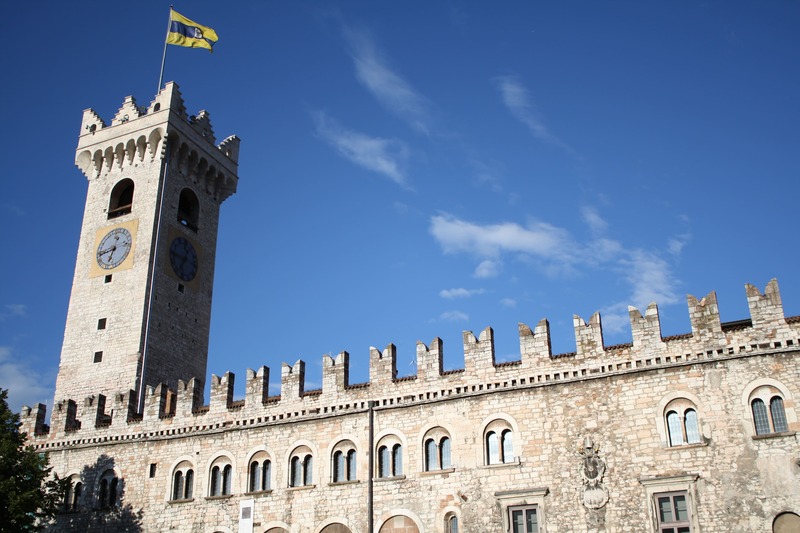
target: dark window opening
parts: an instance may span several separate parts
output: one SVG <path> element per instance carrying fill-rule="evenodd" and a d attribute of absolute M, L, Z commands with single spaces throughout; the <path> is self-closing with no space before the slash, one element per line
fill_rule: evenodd
<path fill-rule="evenodd" d="M 154 478 L 156 474 L 157 464 L 155 463 L 151 463 L 149 466 L 149 476 L 150 478 Z"/>
<path fill-rule="evenodd" d="M 108 211 L 108 219 L 112 219 L 130 213 L 132 209 L 133 196 L 134 192 L 134 184 L 132 180 L 128 179 L 124 179 L 115 185 L 112 191 Z"/>
<path fill-rule="evenodd" d="M 107 274 L 104 279 L 104 283 L 110 283 L 112 280 L 112 276 L 111 274 Z"/>
<path fill-rule="evenodd" d="M 102 318 L 98 320 L 97 328 L 98 330 L 102 330 L 106 329 L 107 320 L 106 318 Z"/>
<path fill-rule="evenodd" d="M 178 292 L 183 293 L 185 290 L 185 288 L 183 284 L 182 283 L 178 283 L 177 288 Z"/>
<path fill-rule="evenodd" d="M 197 231 L 199 218 L 199 202 L 197 197 L 193 191 L 187 188 L 182 190 L 180 194 L 178 210 L 177 215 L 177 219 L 180 224 L 194 231 Z"/>
<path fill-rule="evenodd" d="M 94 354 L 93 362 L 96 363 L 102 362 L 103 354 L 103 352 L 101 351 L 95 351 Z"/>

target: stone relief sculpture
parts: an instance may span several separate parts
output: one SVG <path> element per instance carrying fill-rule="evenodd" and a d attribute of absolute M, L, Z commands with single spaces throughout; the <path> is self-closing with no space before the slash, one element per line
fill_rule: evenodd
<path fill-rule="evenodd" d="M 583 443 L 583 448 L 580 453 L 583 458 L 581 468 L 581 475 L 583 484 L 582 493 L 582 497 L 584 506 L 590 509 L 601 509 L 608 501 L 608 491 L 603 485 L 602 481 L 606 470 L 606 463 L 598 456 L 599 447 L 595 446 L 591 438 L 585 437 Z"/>

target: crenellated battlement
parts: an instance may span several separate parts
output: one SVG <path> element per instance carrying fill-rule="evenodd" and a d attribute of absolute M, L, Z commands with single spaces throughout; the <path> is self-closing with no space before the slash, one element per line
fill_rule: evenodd
<path fill-rule="evenodd" d="M 687 296 L 692 333 L 662 338 L 657 305 L 650 304 L 643 315 L 637 308 L 629 307 L 633 343 L 605 347 L 600 314 L 596 312 L 586 323 L 580 316 L 573 317 L 577 351 L 569 354 L 552 354 L 548 320 L 541 320 L 534 329 L 519 323 L 520 360 L 509 363 L 496 363 L 493 330 L 487 327 L 476 337 L 471 331 L 463 334 L 464 370 L 443 371 L 443 341 L 437 337 L 427 345 L 418 342 L 416 349 L 417 375 L 397 378 L 397 350 L 392 343 L 383 350 L 370 347 L 369 383 L 353 384 L 349 383 L 349 353 L 343 352 L 334 357 L 322 356 L 322 390 L 306 391 L 304 361 L 281 365 L 281 396 L 268 396 L 270 369 L 264 366 L 246 372 L 245 399 L 234 401 L 234 373 L 211 377 L 209 405 L 203 405 L 203 383 L 199 378 L 179 382 L 175 391 L 162 384 L 147 387 L 143 412 L 137 413 L 135 392 L 126 390 L 109 399 L 99 394 L 82 400 L 63 399 L 54 406 L 49 427 L 45 425 L 45 405 L 22 408 L 23 428 L 34 445 L 45 448 L 225 429 L 238 426 L 278 423 L 304 417 L 322 417 L 365 410 L 371 401 L 383 407 L 420 402 L 441 401 L 452 396 L 486 394 L 523 387 L 542 387 L 637 372 L 647 372 L 670 366 L 709 363 L 723 359 L 796 351 L 800 341 L 800 317 L 785 318 L 776 279 L 771 280 L 763 294 L 751 284 L 746 286 L 751 319 L 721 324 L 714 291 L 700 299 Z"/>
<path fill-rule="evenodd" d="M 177 85 L 170 81 L 156 96 L 149 106 L 138 106 L 133 96 L 127 96 L 108 126 L 92 108 L 84 111 L 75 163 L 88 179 L 92 180 L 116 169 L 122 169 L 147 161 L 159 160 L 166 155 L 166 149 L 169 144 L 171 164 L 177 165 L 182 173 L 190 177 L 208 193 L 221 202 L 234 193 L 237 185 L 237 170 L 240 139 L 234 135 L 228 137 L 215 146 L 216 140 L 208 111 L 202 110 L 195 116 L 189 116 Z"/>

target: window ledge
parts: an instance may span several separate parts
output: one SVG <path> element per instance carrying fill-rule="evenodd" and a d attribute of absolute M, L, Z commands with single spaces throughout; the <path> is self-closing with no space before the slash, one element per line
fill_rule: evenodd
<path fill-rule="evenodd" d="M 672 445 L 666 445 L 664 449 L 671 450 L 680 451 L 688 449 L 707 447 L 709 443 L 709 440 L 705 439 L 701 442 L 697 443 L 684 444 Z"/>
<path fill-rule="evenodd" d="M 227 494 L 223 495 L 209 496 L 205 497 L 205 500 L 221 500 L 228 499 L 232 497 L 232 494 Z"/>
<path fill-rule="evenodd" d="M 187 498 L 189 499 L 185 499 L 169 500 L 168 503 L 171 504 L 180 504 L 189 503 L 194 501 L 194 498 Z"/>
<path fill-rule="evenodd" d="M 383 482 L 398 481 L 405 480 L 407 476 L 403 475 L 398 475 L 400 476 L 377 477 L 373 479 L 373 481 L 378 482 Z"/>
<path fill-rule="evenodd" d="M 446 475 L 455 472 L 455 468 L 447 468 L 449 469 L 444 469 L 428 471 L 420 472 L 419 475 L 423 477 L 428 477 L 440 475 Z"/>
<path fill-rule="evenodd" d="M 312 484 L 308 485 L 304 485 L 295 487 L 288 487 L 287 490 L 290 491 L 298 491 L 311 489 L 316 488 L 316 484 Z"/>
<path fill-rule="evenodd" d="M 478 468 L 481 469 L 494 469 L 499 468 L 519 466 L 521 463 L 520 457 L 514 457 L 512 461 L 503 463 L 487 464 L 479 465 Z"/>
<path fill-rule="evenodd" d="M 360 481 L 358 480 L 346 480 L 344 481 L 331 482 L 330 481 L 329 486 L 338 486 L 356 484 L 360 483 Z"/>
<path fill-rule="evenodd" d="M 769 439 L 787 437 L 791 437 L 796 435 L 796 431 L 787 431 L 789 432 L 772 433 L 761 435 L 756 435 L 752 436 L 752 440 L 765 440 Z"/>
<path fill-rule="evenodd" d="M 267 490 L 262 490 L 243 493 L 246 495 L 249 496 L 262 496 L 269 495 L 273 492 L 272 489 L 265 489 Z"/>

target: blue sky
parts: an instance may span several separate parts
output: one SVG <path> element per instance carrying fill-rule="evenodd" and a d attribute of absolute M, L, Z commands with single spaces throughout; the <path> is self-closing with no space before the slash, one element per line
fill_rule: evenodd
<path fill-rule="evenodd" d="M 494 327 L 498 361 L 518 359 L 517 324 L 549 319 L 554 353 L 574 351 L 572 317 L 602 313 L 606 345 L 631 341 L 626 307 L 658 302 L 664 336 L 690 331 L 685 296 L 717 291 L 723 322 L 749 317 L 743 286 L 779 279 L 786 316 L 800 314 L 797 192 L 800 173 L 800 4 L 793 2 L 248 2 L 228 3 L 197 1 L 174 4 L 183 15 L 214 28 L 221 37 L 213 53 L 170 46 L 164 79 L 177 81 L 190 111 L 208 110 L 218 139 L 235 133 L 242 138 L 239 191 L 222 205 L 208 373 L 236 372 L 241 397 L 246 367 L 270 366 L 275 393 L 282 362 L 307 361 L 307 389 L 319 387 L 322 354 L 351 353 L 351 382 L 367 381 L 368 348 L 397 344 L 400 375 L 414 374 L 415 342 L 443 338 L 446 369 L 463 367 L 461 331 Z M 73 163 L 82 110 L 91 107 L 109 121 L 128 94 L 147 105 L 155 95 L 169 3 L 149 1 L 136 4 L 97 2 L 18 3 L 5 11 L 2 100 L 3 193 L 0 197 L 0 387 L 10 387 L 12 408 L 41 401 L 51 406 L 87 183 Z"/>

